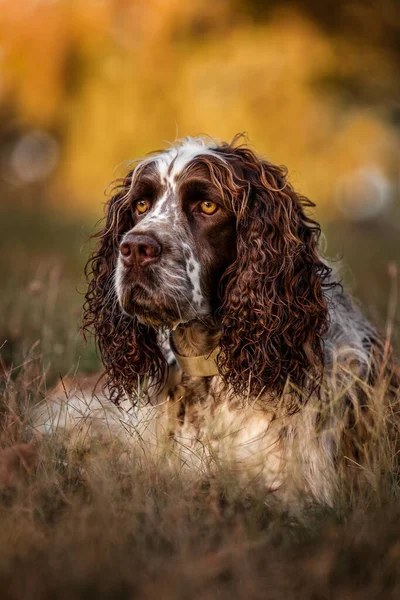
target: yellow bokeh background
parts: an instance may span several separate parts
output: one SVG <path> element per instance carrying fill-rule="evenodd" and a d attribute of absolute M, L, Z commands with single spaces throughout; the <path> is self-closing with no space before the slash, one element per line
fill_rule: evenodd
<path fill-rule="evenodd" d="M 100 368 L 93 344 L 82 344 L 79 332 L 85 288 L 84 267 L 91 245 L 86 243 L 102 212 L 108 183 L 122 175 L 130 161 L 182 137 L 203 134 L 229 141 L 239 132 L 246 132 L 251 146 L 277 164 L 286 164 L 293 187 L 317 203 L 313 215 L 323 226 L 323 251 L 365 310 L 383 331 L 388 322 L 399 347 L 396 289 L 398 282 L 396 267 L 400 260 L 400 17 L 397 0 L 187 0 L 0 0 L 0 282 L 0 363 L 12 369 L 31 356 L 40 356 L 52 382 L 72 369 L 97 372 Z"/>
<path fill-rule="evenodd" d="M 350 26 L 329 31 L 310 9 L 310 3 L 276 3 L 190 0 L 1 0 L 0 23 L 2 79 L 0 93 L 3 109 L 3 128 L 22 134 L 28 131 L 46 131 L 58 142 L 57 163 L 45 184 L 47 201 L 68 210 L 97 212 L 107 183 L 123 170 L 125 162 L 162 146 L 180 136 L 204 134 L 229 141 L 237 132 L 246 132 L 252 145 L 275 162 L 288 165 L 291 180 L 300 191 L 316 201 L 325 219 L 334 219 L 338 209 L 333 199 L 338 181 L 360 168 L 374 166 L 391 184 L 399 179 L 399 131 L 388 115 L 398 91 L 398 56 L 391 46 L 383 44 L 385 28 L 369 6 L 350 2 L 340 18 Z M 380 10 L 391 10 L 392 3 L 384 1 Z M 354 34 L 352 21 L 362 24 Z"/>

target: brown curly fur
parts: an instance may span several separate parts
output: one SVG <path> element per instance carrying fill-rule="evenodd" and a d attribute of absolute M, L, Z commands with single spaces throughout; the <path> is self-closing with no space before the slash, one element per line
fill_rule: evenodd
<path fill-rule="evenodd" d="M 163 381 L 166 369 L 166 362 L 157 342 L 157 333 L 154 328 L 138 323 L 136 318 L 125 314 L 119 306 L 114 289 L 114 275 L 121 236 L 133 225 L 130 205 L 127 199 L 131 183 L 133 170 L 114 189 L 114 194 L 105 206 L 106 219 L 103 229 L 90 238 L 97 241 L 97 249 L 90 257 L 84 270 L 88 281 L 88 288 L 85 298 L 83 321 L 83 332 L 94 332 L 105 369 L 105 384 L 109 391 L 110 397 L 116 404 L 126 394 L 133 399 L 141 391 L 147 375 L 156 386 Z"/>
<path fill-rule="evenodd" d="M 315 221 L 305 216 L 304 209 L 315 206 L 310 200 L 297 194 L 287 180 L 287 170 L 263 160 L 248 147 L 221 146 L 220 151 L 229 157 L 233 165 L 233 179 L 240 192 L 241 203 L 233 207 L 237 216 L 237 259 L 227 270 L 221 282 L 222 304 L 222 336 L 220 342 L 222 352 L 219 358 L 219 365 L 227 382 L 239 393 L 248 390 L 258 395 L 263 390 L 280 395 L 288 379 L 303 393 L 314 388 L 324 366 L 323 337 L 328 327 L 328 309 L 325 291 L 337 284 L 330 281 L 331 269 L 321 261 L 318 246 L 321 229 Z"/>

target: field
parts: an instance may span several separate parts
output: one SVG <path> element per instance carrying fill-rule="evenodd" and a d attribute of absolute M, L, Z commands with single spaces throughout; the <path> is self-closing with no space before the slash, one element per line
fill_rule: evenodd
<path fill-rule="evenodd" d="M 245 488 L 222 466 L 215 478 L 187 478 L 170 456 L 141 456 L 134 450 L 128 453 L 119 443 L 70 448 L 60 440 L 42 438 L 29 426 L 33 407 L 61 380 L 93 378 L 101 369 L 92 343 L 85 344 L 78 333 L 84 285 L 82 271 L 88 249 L 84 244 L 91 227 L 36 212 L 6 210 L 2 214 L 0 341 L 1 352 L 0 557 L 0 587 L 3 600 L 85 598 L 141 599 L 232 598 L 339 599 L 398 598 L 400 594 L 400 506 L 399 487 L 386 463 L 377 455 L 376 468 L 367 474 L 368 490 L 333 508 L 310 507 L 295 517 L 270 506 L 265 493 L 255 485 Z"/>
<path fill-rule="evenodd" d="M 351 463 L 363 486 L 346 494 L 345 480 L 333 508 L 309 505 L 291 515 L 275 503 L 255 479 L 246 485 L 221 461 L 211 477 L 200 461 L 201 474 L 185 472 L 167 442 L 151 452 L 142 445 L 137 432 L 126 439 L 82 437 L 76 444 L 64 435 L 48 437 L 36 429 L 36 408 L 57 389 L 59 396 L 67 399 L 71 383 L 92 387 L 102 373 L 93 340 L 83 341 L 80 329 L 85 282 L 83 274 L 89 248 L 86 242 L 99 215 L 102 192 L 109 181 L 124 175 L 131 161 L 178 138 L 206 134 L 228 142 L 239 132 L 245 132 L 252 147 L 275 163 L 287 165 L 292 186 L 316 203 L 314 218 L 323 225 L 322 246 L 367 314 L 400 355 L 400 312 L 398 308 L 400 240 L 400 21 L 397 0 L 339 0 L 324 2 L 313 0 L 190 0 L 2 0 L 0 16 L 0 600 L 135 600 L 234 600 L 359 600 L 400 598 L 400 494 L 397 427 L 391 442 L 380 427 L 371 427 L 368 440 L 357 450 L 368 458 L 364 467 Z M 389 419 L 398 423 L 400 391 L 393 397 L 383 385 L 379 391 L 364 386 L 370 405 L 378 410 L 390 396 Z"/>

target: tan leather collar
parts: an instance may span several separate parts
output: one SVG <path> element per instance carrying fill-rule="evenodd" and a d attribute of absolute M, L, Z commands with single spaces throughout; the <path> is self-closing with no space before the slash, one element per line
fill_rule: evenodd
<path fill-rule="evenodd" d="M 200 377 L 214 376 L 219 374 L 219 370 L 216 362 L 216 358 L 220 351 L 220 347 L 218 345 L 212 352 L 204 355 L 190 357 L 186 357 L 179 354 L 176 351 L 172 346 L 171 349 L 176 359 L 179 366 L 183 372 L 191 376 Z"/>

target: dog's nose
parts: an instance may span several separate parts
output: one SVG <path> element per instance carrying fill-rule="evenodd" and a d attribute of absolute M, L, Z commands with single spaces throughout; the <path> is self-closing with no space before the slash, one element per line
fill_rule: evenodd
<path fill-rule="evenodd" d="M 159 259 L 162 249 L 160 244 L 152 237 L 145 235 L 137 235 L 131 234 L 120 244 L 120 254 L 122 262 L 127 266 L 131 266 L 136 265 L 142 268 L 154 263 Z"/>

